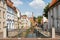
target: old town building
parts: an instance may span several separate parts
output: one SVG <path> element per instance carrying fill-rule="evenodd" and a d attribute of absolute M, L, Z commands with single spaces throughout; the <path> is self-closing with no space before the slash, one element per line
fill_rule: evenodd
<path fill-rule="evenodd" d="M 18 29 L 18 28 L 20 24 L 20 11 L 17 9 L 16 8 L 17 13 L 15 13 L 14 20 L 14 26 L 15 28 L 13 29 Z"/>
<path fill-rule="evenodd" d="M 0 34 L 1 37 L 6 37 L 7 35 L 6 36 L 7 32 L 5 31 L 16 29 L 17 29 L 18 25 L 18 13 L 19 13 L 18 9 L 14 6 L 13 2 L 10 1 L 12 0 L 0 0 L 0 32 L 1 36 Z M 7 30 L 7 29 L 8 29 L 9 30 Z"/>
<path fill-rule="evenodd" d="M 12 29 L 14 29 L 14 17 L 16 16 L 17 12 L 16 11 L 16 7 L 12 5 L 14 4 L 9 0 L 6 1 L 7 5 L 7 9 L 6 18 L 7 26 L 9 30 Z"/>
<path fill-rule="evenodd" d="M 52 1 L 49 6 L 48 15 L 48 27 L 51 32 L 51 28 L 52 30 L 52 38 L 56 38 L 54 37 L 59 38 L 60 36 L 59 37 L 60 29 L 60 0 L 52 0 Z"/>
<path fill-rule="evenodd" d="M 3 30 L 6 25 L 6 4 L 5 0 L 0 0 L 0 34 L 2 38 L 3 36 Z"/>
<path fill-rule="evenodd" d="M 60 0 L 52 0 L 52 1 L 49 6 L 48 15 L 48 26 L 50 30 L 52 27 L 55 27 L 56 32 L 60 32 Z"/>
<path fill-rule="evenodd" d="M 33 12 L 32 11 L 32 15 L 29 19 L 31 23 L 32 26 L 35 26 L 35 24 Z"/>
<path fill-rule="evenodd" d="M 21 20 L 20 18 L 21 22 L 20 20 L 21 25 L 20 23 L 21 28 L 25 29 L 29 29 L 31 26 L 30 27 L 31 23 L 29 19 L 26 15 L 21 15 Z"/>

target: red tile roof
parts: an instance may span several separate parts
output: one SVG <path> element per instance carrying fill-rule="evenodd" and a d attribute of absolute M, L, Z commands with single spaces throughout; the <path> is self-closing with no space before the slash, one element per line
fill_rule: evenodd
<path fill-rule="evenodd" d="M 11 0 L 6 0 L 7 6 L 11 7 L 12 9 L 13 7 L 13 2 L 9 1 Z"/>
<path fill-rule="evenodd" d="M 6 0 L 7 6 L 8 6 L 14 10 L 16 12 L 17 12 L 16 9 L 16 8 L 13 3 L 13 2 L 10 1 L 12 0 Z"/>
<path fill-rule="evenodd" d="M 52 1 L 49 6 L 50 7 L 54 5 L 57 1 L 58 0 L 52 0 Z"/>

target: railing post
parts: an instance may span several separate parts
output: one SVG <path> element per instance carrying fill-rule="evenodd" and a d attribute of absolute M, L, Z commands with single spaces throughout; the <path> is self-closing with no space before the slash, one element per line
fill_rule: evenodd
<path fill-rule="evenodd" d="M 7 29 L 6 31 L 7 27 L 6 25 L 3 29 L 3 38 L 6 38 L 7 36 Z"/>

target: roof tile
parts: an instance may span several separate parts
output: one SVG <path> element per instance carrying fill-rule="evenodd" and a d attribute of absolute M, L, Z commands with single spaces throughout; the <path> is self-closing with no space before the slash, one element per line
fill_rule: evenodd
<path fill-rule="evenodd" d="M 57 1 L 58 0 L 52 0 L 52 1 L 49 6 L 50 7 L 54 5 Z"/>

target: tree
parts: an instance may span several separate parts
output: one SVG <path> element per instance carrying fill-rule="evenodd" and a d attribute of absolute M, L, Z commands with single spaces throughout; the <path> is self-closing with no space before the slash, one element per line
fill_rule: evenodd
<path fill-rule="evenodd" d="M 42 17 L 43 16 L 38 16 L 37 19 L 38 19 L 38 23 L 41 23 Z"/>
<path fill-rule="evenodd" d="M 43 14 L 47 19 L 48 17 L 48 16 L 49 4 L 44 8 L 44 14 Z"/>
<path fill-rule="evenodd" d="M 36 21 L 36 17 L 33 17 L 34 21 Z"/>

